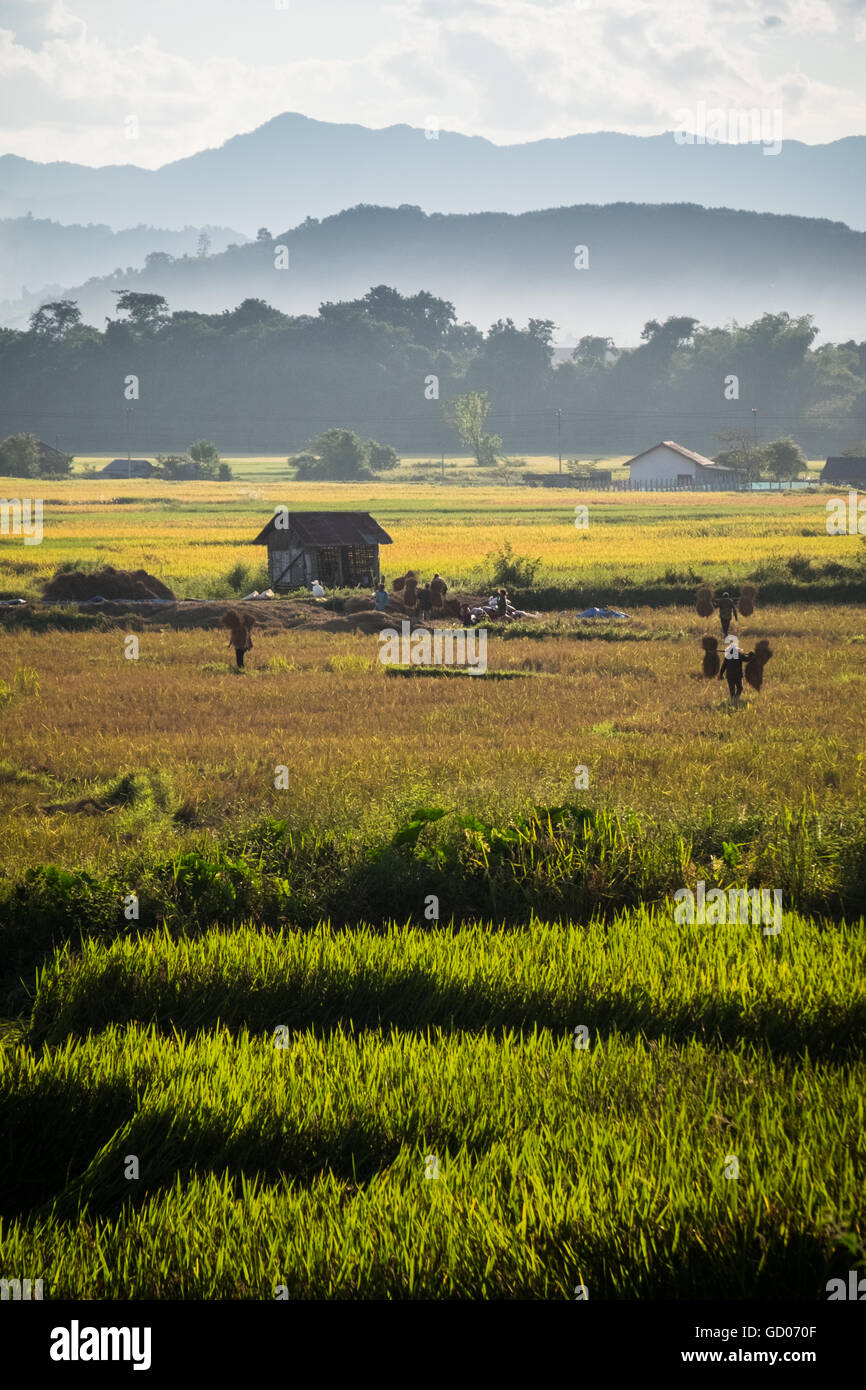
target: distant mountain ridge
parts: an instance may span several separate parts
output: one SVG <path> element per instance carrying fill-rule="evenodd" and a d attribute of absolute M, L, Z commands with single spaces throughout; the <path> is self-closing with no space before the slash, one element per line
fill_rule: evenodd
<path fill-rule="evenodd" d="M 98 168 L 61 162 L 41 164 L 12 155 L 0 156 L 0 217 L 36 216 L 71 221 L 103 221 L 116 228 L 144 223 L 175 227 L 210 223 L 237 226 L 251 236 L 260 225 L 291 227 L 309 216 L 321 219 L 361 202 L 392 206 L 410 203 L 430 212 L 459 213 L 498 211 L 516 213 L 577 203 L 681 202 L 843 221 L 855 229 L 866 230 L 866 136 L 853 136 L 820 146 L 785 140 L 779 153 L 771 156 L 760 144 L 681 144 L 672 133 L 644 138 L 607 131 L 498 147 L 486 139 L 441 130 L 436 134 L 400 124 L 376 131 L 362 126 L 315 121 L 296 113 L 283 113 L 254 130 L 153 171 L 130 164 Z"/>
<path fill-rule="evenodd" d="M 25 298 L 28 290 L 35 293 L 26 303 L 44 302 L 44 291 L 106 274 L 118 266 L 142 268 L 148 255 L 165 254 L 176 256 L 196 253 L 202 233 L 207 236 L 210 250 L 217 254 L 231 244 L 244 241 L 244 235 L 229 228 L 188 226 L 176 231 L 141 225 L 116 232 L 104 224 L 66 225 L 47 219 L 22 217 L 0 220 L 0 300 Z"/>
<path fill-rule="evenodd" d="M 484 328 L 500 317 L 552 319 L 566 342 L 588 333 L 613 335 L 621 346 L 636 343 L 644 322 L 677 314 L 690 314 L 704 323 L 748 322 L 766 312 L 812 313 L 824 337 L 839 341 L 864 337 L 862 301 L 851 288 L 866 282 L 866 234 L 831 221 L 682 205 L 617 204 L 606 206 L 578 205 L 523 214 L 427 215 L 417 208 L 355 207 L 320 222 L 310 219 L 290 231 L 209 257 L 155 258 L 138 274 L 108 277 L 65 291 L 79 302 L 85 320 L 99 326 L 115 309 L 114 289 L 125 288 L 163 294 L 172 310 L 220 311 L 256 297 L 292 316 L 315 313 L 321 301 L 352 299 L 383 282 L 408 295 L 425 289 L 454 303 L 459 317 Z"/>

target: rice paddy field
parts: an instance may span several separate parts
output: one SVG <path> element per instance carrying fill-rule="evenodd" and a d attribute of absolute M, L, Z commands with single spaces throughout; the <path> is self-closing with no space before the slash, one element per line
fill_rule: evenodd
<path fill-rule="evenodd" d="M 289 469 L 275 461 L 235 460 L 233 483 L 174 482 L 77 477 L 38 485 L 44 510 L 42 545 L 4 547 L 0 557 L 0 594 L 36 597 L 59 564 L 76 562 L 146 570 L 158 575 L 181 597 L 232 597 L 229 575 L 242 565 L 251 590 L 266 583 L 266 553 L 251 543 L 278 505 L 294 510 L 332 509 L 370 511 L 394 539 L 382 552 L 382 569 L 389 578 L 410 568 L 443 572 L 453 584 L 471 587 L 491 582 L 491 557 L 508 544 L 521 557 L 538 562 L 535 586 L 617 587 L 625 580 L 639 586 L 653 581 L 688 582 L 754 572 L 766 580 L 781 572 L 790 558 L 820 574 L 824 564 L 849 565 L 864 551 L 860 537 L 827 535 L 826 494 L 643 494 L 637 502 L 633 494 L 477 484 L 478 471 L 463 461 L 450 461 L 446 484 L 416 481 L 408 463 L 394 481 L 359 484 L 294 483 L 278 477 Z M 576 528 L 576 505 L 588 506 L 588 525 Z M 21 484 L 10 479 L 9 487 L 16 496 Z M 557 461 L 540 461 L 555 472 Z"/>
<path fill-rule="evenodd" d="M 261 632 L 241 676 L 229 667 L 223 631 L 147 627 L 130 661 L 123 628 L 0 627 L 0 1273 L 44 1280 L 50 1298 L 294 1300 L 826 1300 L 828 1279 L 864 1269 L 866 854 L 866 612 L 858 601 L 763 603 L 736 627 L 744 648 L 765 636 L 773 649 L 763 688 L 732 704 L 723 683 L 701 677 L 701 636 L 715 625 L 684 604 L 639 602 L 624 621 L 592 623 L 555 610 L 489 635 L 486 676 L 453 680 L 386 669 L 374 634 L 299 628 Z M 73 480 L 45 485 L 45 539 L 40 547 L 2 539 L 0 588 L 28 595 L 65 560 L 149 569 L 185 596 L 228 596 L 231 566 L 262 567 L 263 552 L 247 545 L 276 506 L 370 510 L 395 539 L 382 558 L 386 574 L 438 568 L 453 586 L 483 577 L 484 557 L 509 541 L 516 555 L 539 559 L 538 585 L 599 589 L 626 575 L 646 585 L 781 573 L 788 560 L 857 572 L 862 538 L 826 535 L 824 496 L 562 494 L 527 488 L 284 485 L 250 464 L 250 476 L 222 485 Z M 756 921 L 683 920 L 675 896 L 700 885 L 781 891 L 781 931 Z M 575 503 L 590 506 L 588 530 L 573 527 Z"/>

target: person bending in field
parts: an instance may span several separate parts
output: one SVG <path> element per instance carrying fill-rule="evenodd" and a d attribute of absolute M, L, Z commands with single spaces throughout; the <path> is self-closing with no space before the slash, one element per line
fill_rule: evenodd
<path fill-rule="evenodd" d="M 230 609 L 223 615 L 222 624 L 229 629 L 229 640 L 228 645 L 235 648 L 237 669 L 244 669 L 244 654 L 253 648 L 250 632 L 256 620 L 251 613 L 242 613 L 235 609 Z"/>

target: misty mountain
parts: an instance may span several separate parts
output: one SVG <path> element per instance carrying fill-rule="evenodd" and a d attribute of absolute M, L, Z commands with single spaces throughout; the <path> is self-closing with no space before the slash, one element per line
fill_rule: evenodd
<path fill-rule="evenodd" d="M 253 235 L 260 225 L 292 226 L 308 216 L 323 218 L 362 201 L 393 206 L 408 202 L 433 212 L 466 213 L 492 210 L 516 213 L 575 203 L 642 202 L 651 203 L 686 202 L 845 221 L 855 228 L 866 229 L 866 137 L 851 137 L 820 146 L 785 140 L 775 155 L 760 144 L 681 144 L 672 133 L 645 138 L 606 131 L 500 147 L 483 138 L 398 125 L 375 131 L 359 125 L 315 121 L 296 113 L 284 113 L 253 131 L 233 137 L 224 144 L 150 171 L 131 164 L 97 168 L 60 162 L 41 164 L 9 154 L 0 158 L 0 217 L 32 215 L 70 221 L 103 221 L 116 228 L 145 222 L 165 226 L 229 224 Z"/>
<path fill-rule="evenodd" d="M 291 315 L 315 313 L 321 301 L 353 299 L 384 282 L 408 296 L 424 289 L 455 304 L 459 318 L 484 326 L 502 317 L 552 319 L 560 340 L 573 343 L 587 333 L 613 334 L 620 345 L 635 343 L 646 320 L 687 313 L 706 323 L 745 322 L 765 312 L 813 313 L 823 336 L 839 341 L 862 336 L 862 305 L 853 289 L 866 278 L 866 234 L 829 221 L 682 205 L 652 206 L 617 204 L 604 207 L 582 205 L 523 214 L 426 215 L 420 209 L 363 206 L 204 258 L 152 257 L 141 272 L 107 277 L 64 292 L 79 303 L 85 320 L 97 326 L 115 312 L 115 290 L 125 288 L 165 295 L 170 308 L 213 313 L 255 297 Z"/>
<path fill-rule="evenodd" d="M 105 224 L 69 225 L 30 216 L 0 220 L 0 299 L 20 300 L 16 320 L 64 286 L 109 273 L 117 267 L 143 268 L 148 254 L 168 254 L 176 257 L 195 254 L 202 234 L 206 235 L 211 251 L 218 253 L 231 244 L 245 241 L 243 234 L 224 227 L 187 226 L 178 231 L 141 225 L 116 232 Z"/>

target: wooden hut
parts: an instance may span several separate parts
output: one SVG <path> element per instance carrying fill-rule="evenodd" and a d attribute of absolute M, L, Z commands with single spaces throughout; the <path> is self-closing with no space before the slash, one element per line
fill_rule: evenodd
<path fill-rule="evenodd" d="M 284 590 L 310 585 L 316 579 L 331 588 L 360 586 L 368 580 L 376 583 L 380 573 L 379 546 L 392 543 L 392 539 L 367 512 L 290 512 L 280 509 L 268 522 L 252 543 L 268 546 L 268 571 L 271 587 Z"/>

